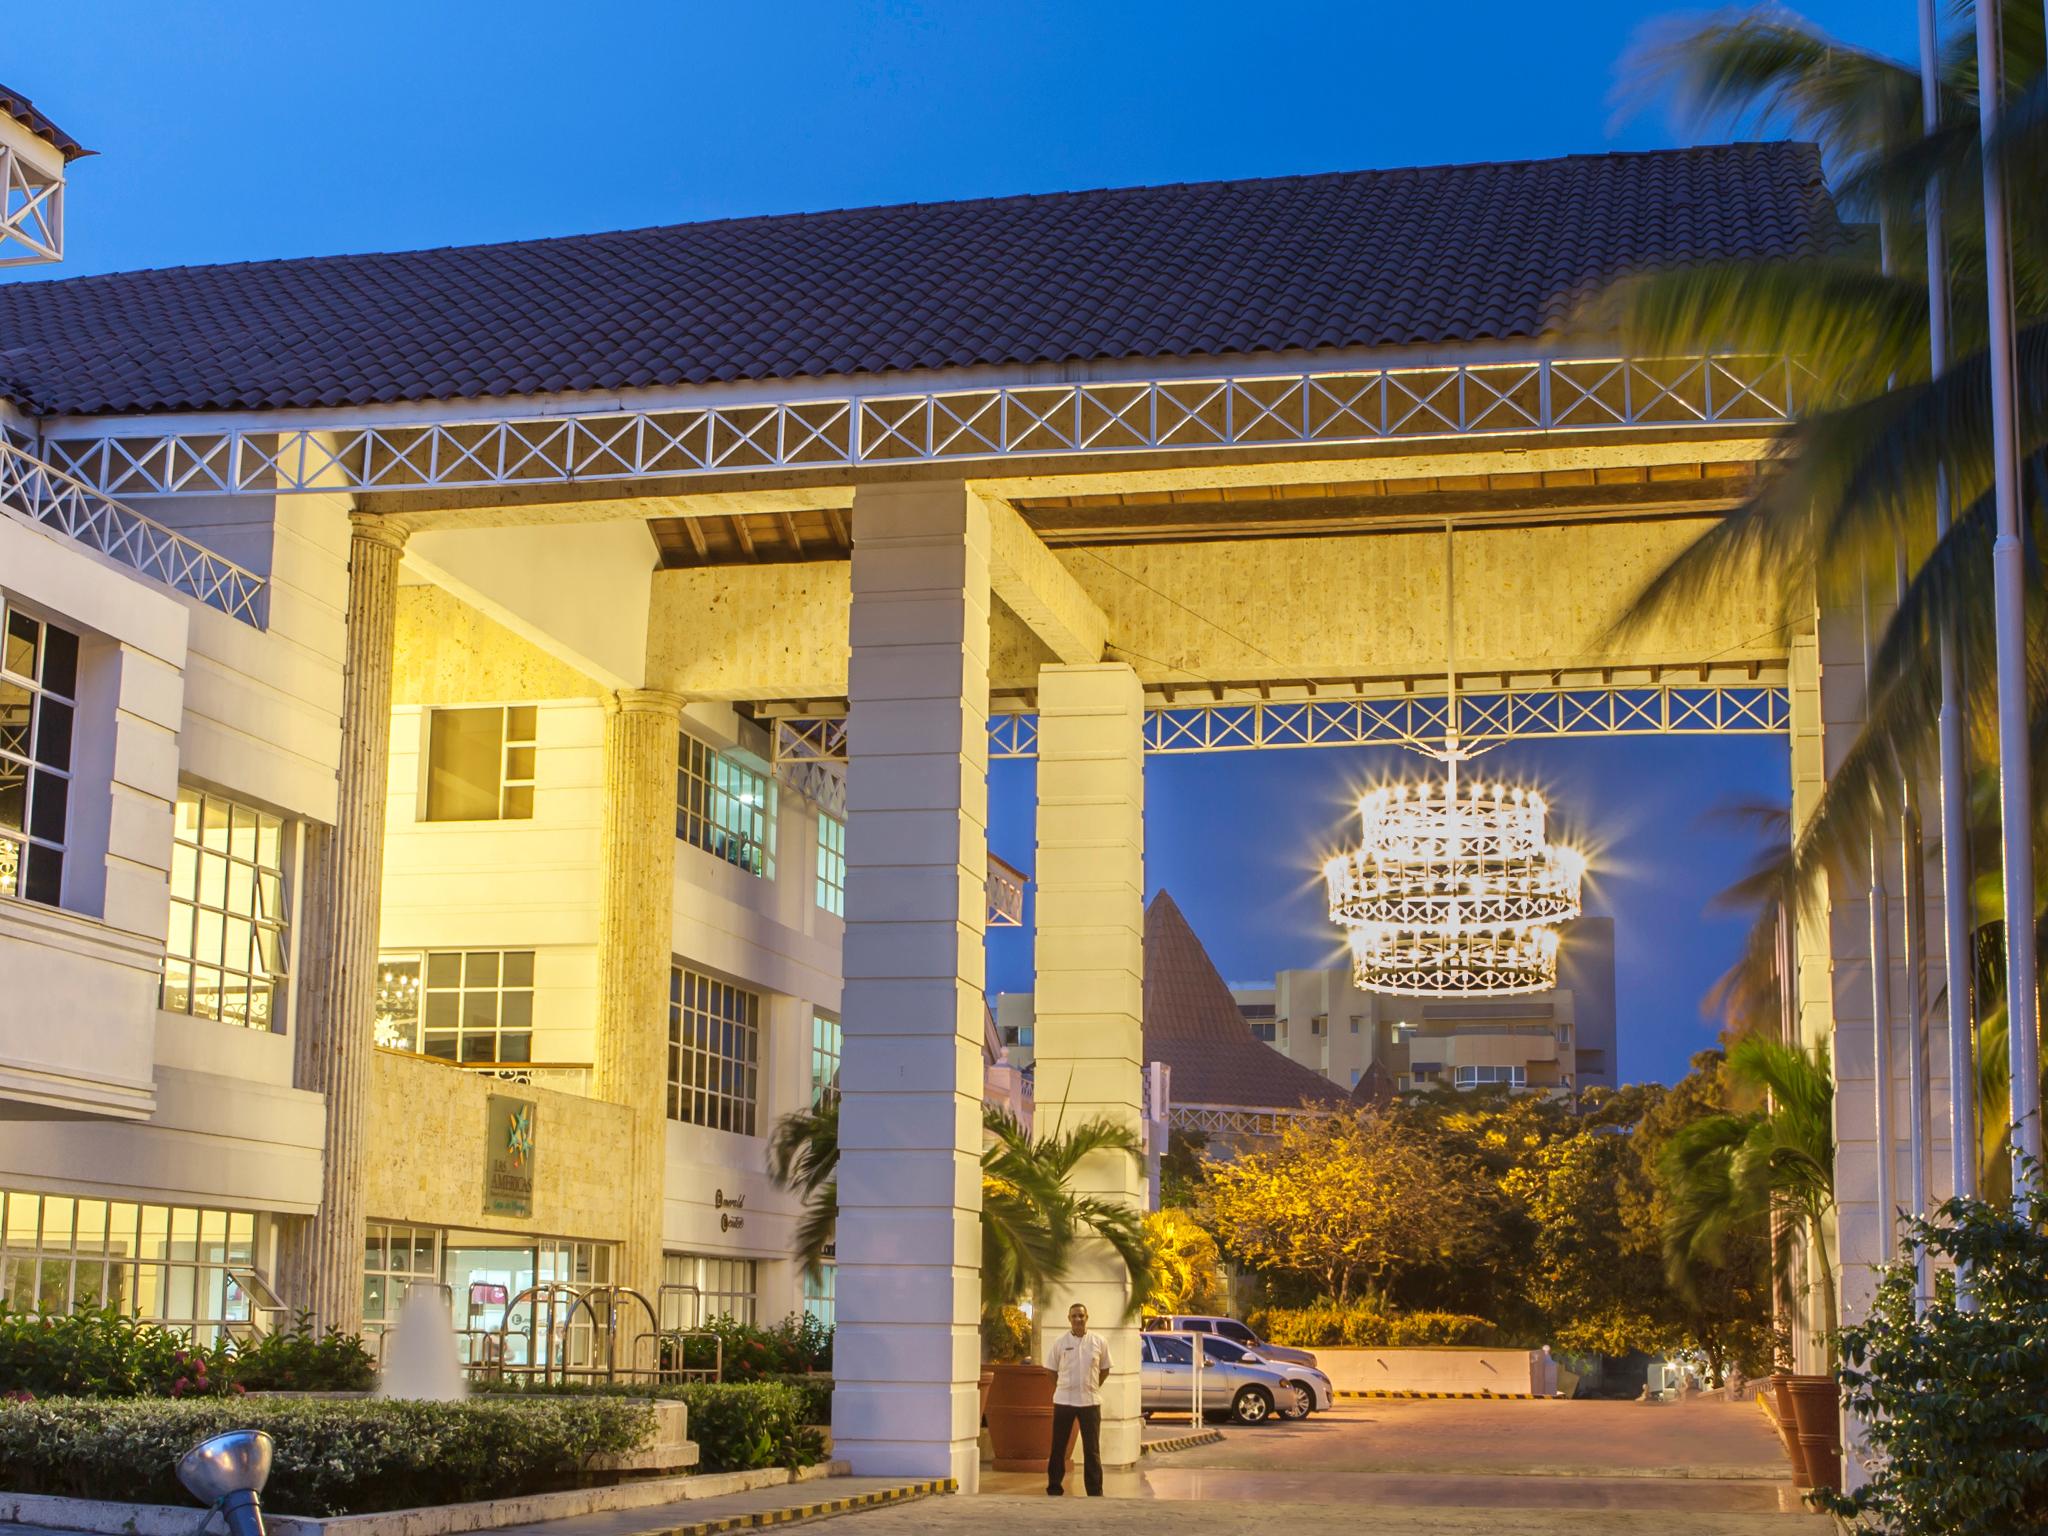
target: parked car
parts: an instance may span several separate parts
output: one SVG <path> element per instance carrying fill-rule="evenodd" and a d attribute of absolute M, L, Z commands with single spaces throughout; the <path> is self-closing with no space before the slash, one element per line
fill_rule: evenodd
<path fill-rule="evenodd" d="M 1170 1315 L 1146 1320 L 1143 1326 L 1146 1330 L 1207 1334 L 1230 1340 L 1257 1353 L 1266 1360 L 1295 1362 L 1312 1368 L 1317 1365 L 1316 1356 L 1310 1351 L 1273 1344 L 1259 1338 L 1245 1323 L 1229 1317 L 1194 1315 Z"/>
<path fill-rule="evenodd" d="M 1293 1383 L 1277 1368 L 1242 1357 L 1232 1361 L 1204 1348 L 1202 1371 L 1203 1418 L 1229 1416 L 1246 1425 L 1265 1423 L 1291 1408 L 1298 1413 L 1301 1399 Z M 1190 1413 L 1194 1404 L 1195 1348 L 1219 1342 L 1197 1335 L 1148 1332 L 1142 1335 L 1141 1411 L 1146 1417 L 1154 1413 Z"/>
<path fill-rule="evenodd" d="M 1222 1361 L 1226 1363 L 1267 1366 L 1283 1376 L 1298 1397 L 1298 1406 L 1291 1408 L 1282 1403 L 1285 1416 L 1305 1418 L 1314 1411 L 1327 1411 L 1334 1406 L 1334 1389 L 1329 1377 L 1314 1365 L 1304 1365 L 1296 1361 L 1280 1361 L 1267 1358 L 1263 1347 L 1253 1350 L 1230 1339 L 1214 1336 L 1196 1336 L 1202 1338 L 1206 1362 Z"/>

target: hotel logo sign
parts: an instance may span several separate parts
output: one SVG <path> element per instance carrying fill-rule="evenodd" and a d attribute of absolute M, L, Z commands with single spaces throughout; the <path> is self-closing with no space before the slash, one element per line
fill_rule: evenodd
<path fill-rule="evenodd" d="M 535 1106 L 532 1101 L 496 1094 L 488 1096 L 485 1153 L 484 1213 L 489 1216 L 532 1217 L 535 1174 Z"/>

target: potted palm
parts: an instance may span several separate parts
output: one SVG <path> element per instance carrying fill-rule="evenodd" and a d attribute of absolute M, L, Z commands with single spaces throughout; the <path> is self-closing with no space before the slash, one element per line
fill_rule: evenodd
<path fill-rule="evenodd" d="M 1813 1257 L 1812 1293 L 1819 1299 L 1823 1336 L 1832 1352 L 1838 1330 L 1834 1271 L 1828 1244 L 1828 1219 L 1834 1208 L 1832 1109 L 1833 1087 L 1825 1046 L 1810 1053 L 1765 1037 L 1747 1036 L 1730 1047 L 1726 1070 L 1737 1084 L 1765 1095 L 1764 1107 L 1747 1112 L 1703 1117 L 1675 1135 L 1664 1153 L 1664 1181 L 1672 1196 L 1663 1233 L 1664 1258 L 1675 1283 L 1683 1287 L 1694 1265 L 1720 1263 L 1729 1235 L 1739 1228 L 1768 1226 L 1774 1234 L 1773 1261 L 1780 1288 L 1790 1289 L 1796 1272 L 1791 1256 L 1803 1239 Z M 1840 1454 L 1839 1385 L 1833 1374 L 1772 1376 L 1778 1421 L 1795 1474 L 1808 1486 L 1838 1486 Z"/>
<path fill-rule="evenodd" d="M 1028 1331 L 1019 1331 L 1014 1314 L 1021 1301 L 1043 1297 L 1067 1272 L 1076 1244 L 1089 1239 L 1104 1241 L 1122 1263 L 1131 1283 L 1125 1318 L 1136 1316 L 1154 1283 L 1153 1257 L 1138 1209 L 1071 1190 L 1071 1176 L 1084 1159 L 1102 1153 L 1141 1158 L 1142 1147 L 1134 1131 L 1103 1118 L 1035 1138 L 1013 1115 L 992 1107 L 984 1110 L 984 1145 L 981 1157 L 981 1275 L 984 1363 L 982 1398 L 997 1467 L 1028 1469 L 1042 1465 L 1050 1437 L 1054 1375 L 1031 1361 Z M 780 1186 L 801 1194 L 804 1204 L 796 1235 L 797 1258 L 809 1273 L 816 1273 L 830 1245 L 837 1204 L 838 1108 L 836 1102 L 786 1116 L 777 1125 L 770 1141 L 770 1172 Z"/>

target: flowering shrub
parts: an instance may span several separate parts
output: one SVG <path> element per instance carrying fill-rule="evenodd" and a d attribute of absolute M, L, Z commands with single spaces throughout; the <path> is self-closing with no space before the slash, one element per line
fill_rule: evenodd
<path fill-rule="evenodd" d="M 300 1312 L 290 1328 L 276 1330 L 251 1343 L 240 1346 L 230 1361 L 234 1385 L 250 1390 L 281 1391 L 365 1391 L 374 1384 L 374 1363 L 360 1336 L 329 1329 L 323 1336 L 314 1334 L 310 1313 Z"/>
<path fill-rule="evenodd" d="M 704 1324 L 701 1331 L 716 1335 L 722 1347 L 722 1381 L 749 1382 L 777 1376 L 830 1369 L 833 1330 L 806 1313 L 797 1313 L 770 1327 L 741 1323 L 727 1314 Z M 693 1338 L 686 1342 L 685 1363 L 690 1369 L 709 1370 L 718 1356 L 709 1339 Z"/>
<path fill-rule="evenodd" d="M 0 1404 L 0 1485 L 12 1491 L 188 1506 L 173 1469 L 185 1451 L 203 1438 L 239 1427 L 267 1431 L 276 1445 L 264 1502 L 278 1513 L 320 1517 L 534 1493 L 588 1485 L 591 1457 L 626 1453 L 648 1443 L 655 1427 L 650 1407 L 618 1397 L 591 1395 L 525 1400 L 498 1397 L 459 1403 L 363 1400 L 55 1400 Z"/>
<path fill-rule="evenodd" d="M 241 1344 L 196 1345 L 182 1332 L 135 1320 L 109 1308 L 53 1316 L 11 1311 L 0 1303 L 0 1394 L 38 1398 L 57 1396 L 125 1397 L 158 1396 L 177 1398 L 236 1395 L 251 1390 L 361 1391 L 374 1384 L 373 1364 L 359 1337 L 334 1331 L 315 1337 L 309 1316 L 301 1313 L 292 1327 Z"/>

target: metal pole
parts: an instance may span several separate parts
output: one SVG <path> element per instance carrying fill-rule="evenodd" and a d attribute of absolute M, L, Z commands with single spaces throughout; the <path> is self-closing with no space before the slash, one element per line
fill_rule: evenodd
<path fill-rule="evenodd" d="M 1960 688 L 1953 622 L 1945 619 L 1938 637 L 1940 686 L 1938 771 L 1948 1073 L 1950 1088 L 1951 1193 L 1960 1198 L 1977 1194 L 1973 980 L 1966 816 L 1968 789 L 1959 701 Z M 1939 177 L 1929 177 L 1924 197 L 1931 376 L 1939 377 L 1948 367 L 1949 304 L 1944 209 Z M 1935 0 L 1918 0 L 1924 130 L 1931 136 L 1940 127 L 1939 40 Z M 1951 525 L 1951 502 L 1947 471 L 1937 472 L 1934 508 L 1937 543 L 1948 535 Z"/>
<path fill-rule="evenodd" d="M 1869 952 L 1873 1017 L 1873 1132 L 1876 1149 L 1876 1202 L 1880 1223 L 1879 1262 L 1890 1260 L 1896 1216 L 1892 1194 L 1892 1149 L 1891 1130 L 1892 1094 L 1889 896 L 1884 876 L 1884 846 L 1879 832 L 1874 824 L 1868 843 Z M 1870 716 L 1871 691 L 1869 683 L 1872 660 L 1868 572 L 1858 569 L 1865 720 Z"/>
<path fill-rule="evenodd" d="M 2012 1137 L 2013 1188 L 2017 1213 L 2030 1217 L 2036 1193 L 2034 1182 L 2042 1144 L 2039 1112 L 2037 959 L 2035 943 L 2029 721 L 2025 647 L 2025 602 L 2015 395 L 2014 323 L 2004 179 L 1990 147 L 1998 132 L 2002 90 L 1998 0 L 1979 0 L 1975 20 L 1979 75 L 1988 324 L 1987 358 L 1990 372 L 1996 524 L 1993 571 L 1999 742 L 1999 770 Z"/>

